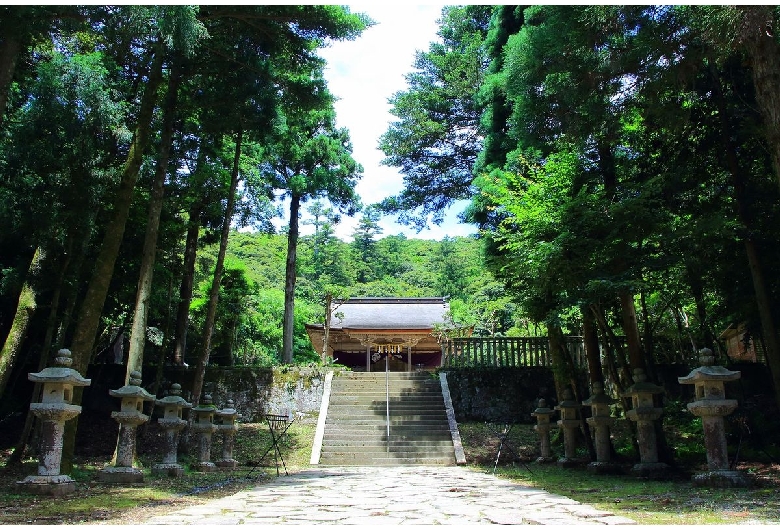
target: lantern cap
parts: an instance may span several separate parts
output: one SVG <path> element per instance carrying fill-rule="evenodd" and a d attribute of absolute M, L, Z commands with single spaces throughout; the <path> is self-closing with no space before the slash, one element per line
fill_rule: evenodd
<path fill-rule="evenodd" d="M 38 383 L 54 383 L 69 384 L 73 386 L 89 386 L 91 383 L 91 379 L 85 379 L 75 370 L 70 368 L 72 361 L 70 349 L 62 349 L 58 351 L 54 361 L 55 366 L 48 367 L 37 373 L 28 373 L 28 380 Z"/>

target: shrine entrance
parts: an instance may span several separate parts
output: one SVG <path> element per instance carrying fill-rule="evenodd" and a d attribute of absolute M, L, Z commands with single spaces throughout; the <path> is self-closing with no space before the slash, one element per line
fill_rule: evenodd
<path fill-rule="evenodd" d="M 324 358 L 332 358 L 334 362 L 347 366 L 356 371 L 381 372 L 387 370 L 396 372 L 426 370 L 433 370 L 442 365 L 442 347 L 433 333 L 437 324 L 443 324 L 450 305 L 442 298 L 358 298 L 332 303 L 330 323 L 326 338 L 325 326 L 320 324 L 309 324 L 306 328 L 315 350 Z"/>

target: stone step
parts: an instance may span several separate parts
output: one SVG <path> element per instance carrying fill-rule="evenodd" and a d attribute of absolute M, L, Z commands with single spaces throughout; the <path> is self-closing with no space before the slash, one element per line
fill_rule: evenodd
<path fill-rule="evenodd" d="M 385 395 L 369 394 L 358 394 L 345 392 L 337 395 L 331 395 L 332 399 L 329 401 L 329 405 L 340 404 L 357 404 L 369 406 L 374 405 L 385 405 L 387 400 Z M 443 405 L 443 399 L 440 392 L 437 394 L 422 394 L 414 397 L 410 396 L 399 397 L 395 397 L 391 395 L 389 400 L 391 404 L 411 404 L 418 403 L 427 405 L 431 403 L 440 403 Z"/>
<path fill-rule="evenodd" d="M 441 389 L 436 387 L 414 388 L 402 387 L 389 389 L 383 388 L 360 387 L 346 386 L 340 388 L 331 386 L 333 392 L 351 394 L 362 396 L 367 395 L 373 395 L 385 397 L 389 394 L 393 398 L 414 397 L 420 395 L 441 395 Z"/>
<path fill-rule="evenodd" d="M 360 425 L 361 424 L 369 425 L 384 424 L 388 422 L 390 425 L 414 427 L 414 426 L 421 427 L 428 425 L 448 424 L 445 415 L 428 416 L 400 415 L 392 415 L 388 418 L 381 414 L 374 414 L 376 415 L 332 416 L 326 424 Z"/>
<path fill-rule="evenodd" d="M 365 379 L 380 378 L 384 379 L 386 376 L 391 379 L 434 379 L 436 377 L 426 372 L 387 372 L 383 371 L 365 372 L 353 372 L 343 372 L 337 376 L 334 380 L 355 379 Z"/>
<path fill-rule="evenodd" d="M 363 407 L 367 409 L 374 407 L 387 408 L 388 402 L 384 396 L 366 396 L 342 395 L 340 396 L 334 396 L 329 402 L 329 407 L 338 406 L 342 406 Z M 411 397 L 400 399 L 395 399 L 391 396 L 389 403 L 390 407 L 411 407 L 416 406 L 420 408 L 426 408 L 432 406 L 439 406 L 444 407 L 444 402 L 441 394 L 437 395 L 424 395 L 416 399 Z"/>
<path fill-rule="evenodd" d="M 380 435 L 387 435 L 387 430 L 386 425 L 375 425 L 364 426 L 352 425 L 337 425 L 326 427 L 323 433 L 323 437 L 343 437 L 346 435 L 358 435 L 362 437 Z M 412 427 L 414 428 L 395 426 L 391 426 L 390 435 L 410 439 L 427 439 L 439 436 L 443 437 L 450 434 L 450 430 L 445 427 Z"/>
<path fill-rule="evenodd" d="M 361 455 L 359 463 L 357 463 L 356 454 L 327 455 L 323 453 L 320 464 L 326 466 L 330 465 L 347 466 L 417 466 L 448 466 L 456 464 L 454 456 L 438 457 L 440 456 L 429 457 L 417 456 L 413 455 L 408 457 L 395 456 L 387 456 L 387 454 L 380 453 Z"/>
<path fill-rule="evenodd" d="M 401 446 L 384 444 L 363 445 L 357 446 L 333 445 L 323 445 L 322 452 L 328 454 L 347 453 L 351 453 L 363 455 L 374 453 L 388 452 L 391 454 L 433 456 L 445 456 L 454 451 L 453 447 L 434 446 L 410 445 Z"/>
<path fill-rule="evenodd" d="M 392 418 L 413 420 L 418 419 L 446 419 L 446 412 L 444 408 L 433 410 L 426 408 L 415 408 L 410 407 L 406 408 L 390 408 L 389 415 Z M 349 410 L 345 408 L 335 410 L 329 409 L 332 418 L 371 419 L 378 417 L 386 417 L 386 410 L 383 406 L 381 409 Z"/>
<path fill-rule="evenodd" d="M 323 447 L 342 447 L 346 446 L 353 447 L 386 447 L 388 444 L 384 436 L 366 436 L 360 437 L 354 436 L 332 437 L 325 436 L 323 442 Z M 390 435 L 390 447 L 409 447 L 413 450 L 419 447 L 425 448 L 444 447 L 452 448 L 452 444 L 451 439 L 447 439 L 443 437 L 439 439 L 406 439 L 397 437 Z"/>
<path fill-rule="evenodd" d="M 320 465 L 359 465 L 376 466 L 399 465 L 455 465 L 455 453 L 440 381 L 427 373 L 390 373 L 386 377 L 385 373 L 359 373 L 352 372 L 333 378 L 319 457 Z M 390 427 L 389 440 L 387 435 L 388 418 Z M 389 401 L 389 418 L 386 417 Z"/>

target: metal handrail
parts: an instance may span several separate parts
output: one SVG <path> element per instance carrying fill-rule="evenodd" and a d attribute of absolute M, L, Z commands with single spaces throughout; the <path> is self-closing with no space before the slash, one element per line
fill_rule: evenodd
<path fill-rule="evenodd" d="M 386 367 L 385 365 L 386 383 L 386 421 L 387 443 L 387 451 L 389 454 L 390 440 L 390 429 L 389 406 L 389 353 L 385 354 Z"/>

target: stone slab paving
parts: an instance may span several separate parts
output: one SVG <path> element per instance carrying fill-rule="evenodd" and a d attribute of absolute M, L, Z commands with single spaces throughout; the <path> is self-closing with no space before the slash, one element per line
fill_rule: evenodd
<path fill-rule="evenodd" d="M 635 524 L 635 521 L 536 488 L 520 485 L 493 475 L 460 467 L 318 467 L 292 473 L 253 488 L 204 504 L 148 519 L 144 524 L 157 525 L 311 524 L 341 525 L 520 524 L 575 525 Z"/>

